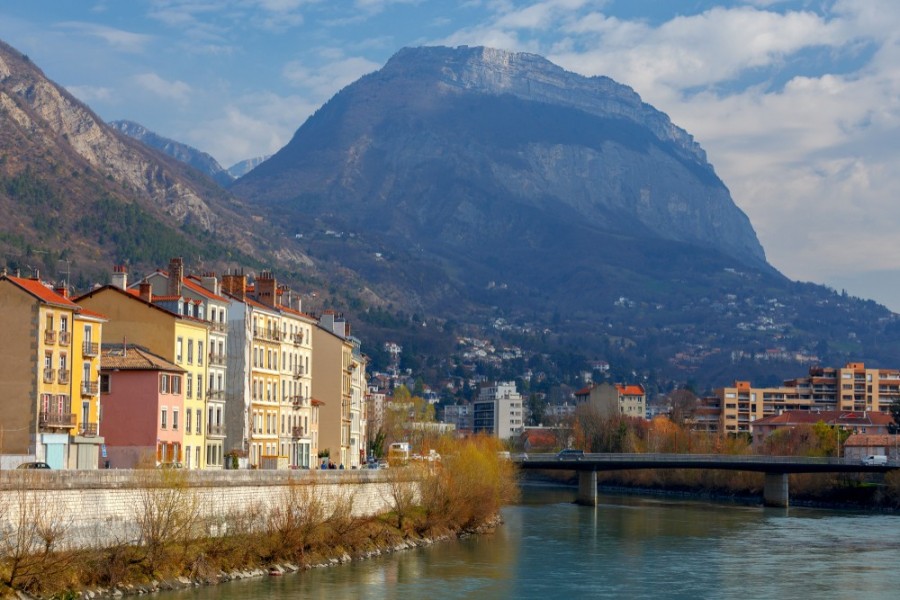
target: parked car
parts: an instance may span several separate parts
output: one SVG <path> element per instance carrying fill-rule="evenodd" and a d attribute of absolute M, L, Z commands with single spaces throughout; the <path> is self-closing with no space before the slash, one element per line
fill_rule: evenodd
<path fill-rule="evenodd" d="M 557 455 L 557 460 L 582 460 L 584 456 L 584 451 L 579 449 L 568 448 L 560 451 Z"/>
<path fill-rule="evenodd" d="M 52 469 L 46 462 L 27 462 L 21 464 L 17 466 L 17 469 Z"/>
<path fill-rule="evenodd" d="M 886 455 L 868 455 L 862 459 L 862 464 L 867 465 L 885 465 L 889 462 Z"/>

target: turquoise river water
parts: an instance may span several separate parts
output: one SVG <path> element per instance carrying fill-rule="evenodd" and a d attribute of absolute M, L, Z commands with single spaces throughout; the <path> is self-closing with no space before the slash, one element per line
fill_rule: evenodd
<path fill-rule="evenodd" d="M 269 577 L 158 595 L 163 600 L 250 600 L 300 598 L 331 600 L 363 598 L 430 599 L 486 598 L 563 599 L 591 598 L 758 599 L 830 599 L 875 600 L 900 598 L 900 515 L 843 512 L 795 508 L 787 509 L 625 496 L 603 496 L 597 509 L 573 505 L 574 493 L 571 489 L 526 487 L 520 504 L 503 509 L 504 525 L 494 534 L 443 543 L 370 560 L 279 577 Z"/>

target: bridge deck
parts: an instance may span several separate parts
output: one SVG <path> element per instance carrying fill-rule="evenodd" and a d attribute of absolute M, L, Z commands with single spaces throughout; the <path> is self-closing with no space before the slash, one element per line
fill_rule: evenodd
<path fill-rule="evenodd" d="M 747 471 L 770 473 L 807 473 L 844 472 L 883 473 L 900 468 L 900 463 L 895 462 L 884 465 L 863 465 L 859 460 L 840 458 L 775 457 L 754 455 L 742 456 L 687 454 L 614 454 L 586 453 L 580 458 L 560 458 L 555 454 L 531 454 L 514 456 L 512 460 L 524 469 L 534 469 L 596 471 L 642 469 L 713 469 Z"/>

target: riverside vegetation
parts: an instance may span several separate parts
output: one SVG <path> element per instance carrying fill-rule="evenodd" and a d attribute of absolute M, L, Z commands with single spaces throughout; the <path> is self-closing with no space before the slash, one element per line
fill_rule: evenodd
<path fill-rule="evenodd" d="M 388 513 L 372 516 L 354 515 L 354 494 L 346 489 L 328 502 L 317 495 L 313 477 L 299 477 L 288 485 L 272 488 L 278 499 L 267 508 L 254 504 L 215 518 L 201 517 L 196 495 L 188 483 L 188 472 L 147 470 L 139 474 L 143 481 L 134 508 L 134 536 L 102 548 L 75 548 L 72 529 L 52 506 L 52 496 L 34 501 L 28 477 L 18 478 L 18 486 L 0 509 L 0 595 L 14 598 L 18 592 L 49 598 L 78 597 L 80 591 L 101 589 L 111 593 L 158 589 L 170 582 L 213 584 L 230 578 L 228 573 L 265 570 L 277 564 L 296 569 L 372 556 L 409 546 L 490 528 L 496 521 L 500 507 L 516 498 L 515 466 L 499 458 L 499 441 L 480 436 L 466 440 L 435 439 L 434 447 L 445 457 L 439 462 L 415 462 L 385 471 Z M 218 529 L 221 522 L 227 522 L 227 529 Z"/>

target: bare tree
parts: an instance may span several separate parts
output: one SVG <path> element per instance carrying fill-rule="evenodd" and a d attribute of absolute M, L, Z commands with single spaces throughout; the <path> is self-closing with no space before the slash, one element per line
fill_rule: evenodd
<path fill-rule="evenodd" d="M 199 523 L 199 504 L 196 493 L 188 485 L 188 474 L 173 470 L 144 471 L 135 479 L 139 485 L 134 517 L 138 532 L 138 545 L 144 549 L 145 567 L 148 575 L 153 575 L 166 563 L 171 550 L 180 549 L 198 534 L 197 527 Z"/>

